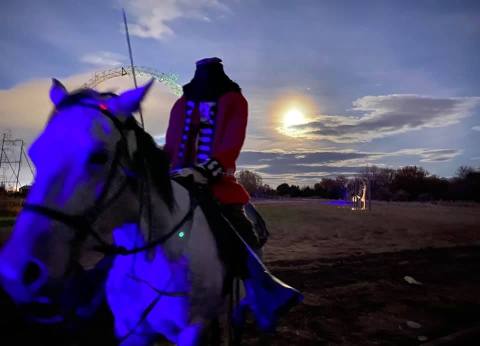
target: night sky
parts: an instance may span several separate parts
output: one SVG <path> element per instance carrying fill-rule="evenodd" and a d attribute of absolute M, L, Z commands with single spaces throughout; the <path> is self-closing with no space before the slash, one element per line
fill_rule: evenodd
<path fill-rule="evenodd" d="M 223 60 L 227 74 L 241 86 L 248 101 L 250 113 L 247 138 L 239 165 L 259 172 L 266 182 L 274 186 L 284 181 L 302 185 L 317 182 L 322 176 L 350 175 L 369 165 L 395 168 L 406 165 L 419 165 L 440 176 L 452 176 L 460 165 L 480 167 L 480 1 L 364 1 L 182 0 L 79 1 L 1 0 L 0 8 L 0 129 L 31 142 L 41 130 L 51 108 L 47 97 L 51 77 L 59 78 L 72 90 L 81 86 L 93 73 L 129 64 L 120 8 L 127 10 L 135 63 L 161 72 L 177 74 L 180 85 L 188 82 L 193 75 L 196 60 L 217 55 Z M 161 144 L 175 96 L 158 82 L 145 104 L 146 128 Z M 118 91 L 133 87 L 128 76 L 101 83 L 99 89 Z"/>

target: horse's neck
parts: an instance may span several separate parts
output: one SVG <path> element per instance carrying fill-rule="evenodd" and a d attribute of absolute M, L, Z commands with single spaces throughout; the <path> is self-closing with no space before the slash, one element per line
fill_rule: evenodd
<path fill-rule="evenodd" d="M 150 197 L 151 199 L 150 205 L 151 215 L 151 219 L 149 219 L 148 212 L 148 201 L 144 201 L 145 210 L 142 214 L 140 226 L 147 242 L 158 239 L 172 230 L 181 221 L 188 211 L 190 206 L 190 199 L 188 191 L 178 183 L 172 180 L 173 200 L 173 209 L 169 209 L 162 196 L 158 193 L 156 189 L 152 189 Z M 167 242 L 166 247 L 167 253 L 169 249 Z"/>
<path fill-rule="evenodd" d="M 188 211 L 190 201 L 188 191 L 182 186 L 173 180 L 171 180 L 173 195 L 173 208 L 171 211 L 168 207 L 162 196 L 158 192 L 157 190 L 152 189 L 151 194 L 152 226 L 155 228 L 169 228 L 179 222 L 186 211 Z M 142 221 L 146 221 L 147 214 L 146 211 L 142 214 Z"/>

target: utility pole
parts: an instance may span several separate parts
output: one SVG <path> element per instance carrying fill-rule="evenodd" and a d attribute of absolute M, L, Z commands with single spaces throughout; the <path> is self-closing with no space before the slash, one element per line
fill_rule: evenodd
<path fill-rule="evenodd" d="M 22 157 L 24 142 L 25 141 L 21 140 L 21 146 L 19 158 L 17 172 L 16 176 L 16 180 L 15 191 L 18 191 L 19 178 L 20 172 L 21 167 Z"/>
<path fill-rule="evenodd" d="M 133 79 L 135 88 L 138 88 L 136 77 L 135 69 L 133 60 L 133 56 L 131 46 L 129 34 L 128 27 L 125 10 L 123 9 L 122 8 L 123 15 L 123 19 L 125 28 L 127 44 L 128 48 L 129 55 L 132 74 Z M 144 128 L 144 124 L 143 115 L 140 107 L 139 112 L 142 128 Z"/>
<path fill-rule="evenodd" d="M 5 189 L 8 189 L 18 191 L 20 183 L 20 175 L 22 172 L 22 165 L 26 162 L 33 177 L 34 173 L 28 157 L 25 151 L 25 143 L 23 139 L 10 138 L 10 134 L 3 133 L 0 150 L 0 184 L 4 185 Z"/>
<path fill-rule="evenodd" d="M 3 156 L 4 145 L 5 141 L 6 133 L 4 133 L 2 138 L 2 142 L 0 154 L 0 168 L 2 168 Z M 2 187 L 2 185 L 5 190 L 7 189 L 6 183 L 4 181 L 3 172 L 4 171 L 0 172 L 2 180 L 0 184 L 0 187 Z"/>
<path fill-rule="evenodd" d="M 6 133 L 3 134 L 1 149 L 0 156 L 0 165 L 3 159 L 4 144 L 5 142 Z"/>
<path fill-rule="evenodd" d="M 29 167 L 30 171 L 32 175 L 33 176 L 34 176 L 34 172 L 31 163 L 30 165 L 30 161 L 27 154 L 26 154 L 25 150 L 22 150 L 25 161 Z"/>

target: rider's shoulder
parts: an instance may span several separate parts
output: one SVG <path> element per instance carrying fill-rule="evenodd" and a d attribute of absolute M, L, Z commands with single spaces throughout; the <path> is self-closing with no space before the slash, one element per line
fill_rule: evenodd
<path fill-rule="evenodd" d="M 221 96 L 219 101 L 222 102 L 228 103 L 232 103 L 247 104 L 247 100 L 246 99 L 242 94 L 242 93 L 234 91 L 233 91 L 225 93 Z"/>
<path fill-rule="evenodd" d="M 180 107 L 184 107 L 185 105 L 186 99 L 184 95 L 181 96 L 181 97 L 177 99 L 173 105 L 173 109 Z"/>

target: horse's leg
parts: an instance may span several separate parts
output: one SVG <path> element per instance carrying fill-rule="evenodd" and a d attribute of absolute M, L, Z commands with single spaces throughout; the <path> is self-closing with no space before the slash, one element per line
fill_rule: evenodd
<path fill-rule="evenodd" d="M 258 344 L 260 346 L 271 346 L 272 344 L 272 338 L 274 334 L 272 333 L 262 333 L 259 339 Z"/>
<path fill-rule="evenodd" d="M 229 341 L 231 345 L 238 346 L 242 343 L 241 342 L 245 325 L 246 317 L 248 306 L 243 299 L 244 295 L 243 283 L 239 278 L 234 278 L 232 283 L 232 287 L 230 292 L 229 303 L 228 323 L 229 325 Z"/>
<path fill-rule="evenodd" d="M 205 324 L 201 322 L 193 323 L 184 328 L 180 333 L 178 337 L 178 341 L 177 346 L 203 346 L 205 338 Z"/>
<path fill-rule="evenodd" d="M 154 344 L 154 342 L 158 336 L 147 324 L 143 323 L 134 327 L 120 322 L 120 318 L 115 321 L 115 334 L 117 335 L 118 345 L 121 346 L 149 346 Z"/>
<path fill-rule="evenodd" d="M 221 344 L 221 328 L 219 316 L 210 322 L 210 326 L 208 329 L 208 345 L 211 346 L 220 346 Z"/>
<path fill-rule="evenodd" d="M 150 335 L 142 335 L 132 334 L 119 345 L 122 346 L 150 346 L 154 344 L 155 338 Z"/>

